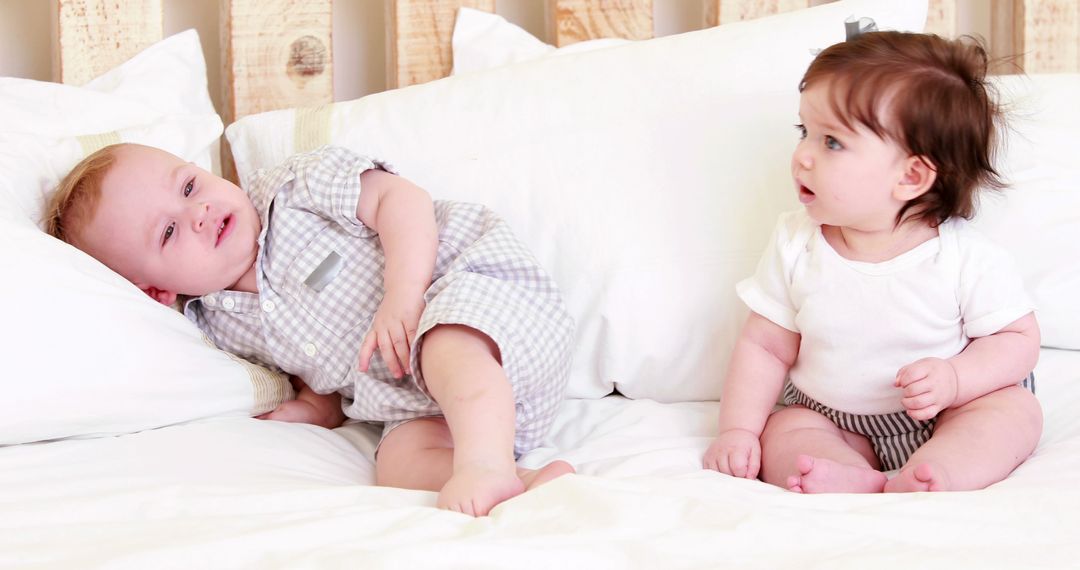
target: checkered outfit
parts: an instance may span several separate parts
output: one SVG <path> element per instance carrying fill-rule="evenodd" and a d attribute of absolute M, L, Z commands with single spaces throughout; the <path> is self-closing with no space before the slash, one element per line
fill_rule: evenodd
<path fill-rule="evenodd" d="M 413 418 L 442 415 L 419 374 L 395 379 L 377 351 L 367 373 L 357 370 L 360 347 L 383 296 L 384 256 L 378 236 L 355 217 L 360 191 L 359 173 L 388 166 L 341 148 L 326 147 L 293 157 L 281 166 L 257 173 L 247 192 L 263 220 L 256 263 L 259 294 L 222 290 L 187 302 L 184 312 L 223 349 L 301 377 L 317 393 L 341 392 L 346 414 L 355 420 L 385 422 L 384 433 Z M 435 201 L 435 216 L 440 235 L 432 284 L 425 294 L 426 305 L 411 352 L 411 369 L 418 372 L 424 334 L 438 324 L 462 324 L 486 333 L 499 347 L 504 370 L 511 383 L 516 407 L 515 452 L 519 455 L 537 446 L 550 428 L 568 380 L 573 326 L 556 286 L 503 221 L 481 205 Z"/>
<path fill-rule="evenodd" d="M 801 391 L 789 380 L 784 387 L 783 402 L 787 405 L 799 404 L 825 416 L 840 429 L 867 437 L 870 442 L 883 470 L 887 471 L 901 468 L 915 451 L 930 439 L 936 425 L 937 417 L 925 421 L 915 420 L 905 412 L 865 415 L 843 412 L 824 405 L 811 398 Z M 1034 393 L 1035 389 L 1035 374 L 1031 373 L 1018 384 Z"/>

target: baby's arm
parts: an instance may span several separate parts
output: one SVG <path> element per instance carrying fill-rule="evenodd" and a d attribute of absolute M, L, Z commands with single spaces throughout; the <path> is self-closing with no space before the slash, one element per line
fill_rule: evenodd
<path fill-rule="evenodd" d="M 430 285 L 434 269 L 438 238 L 433 203 L 427 192 L 406 179 L 381 170 L 373 169 L 360 174 L 361 192 L 356 215 L 363 224 L 378 233 L 385 257 L 384 280 L 385 296 L 373 319 L 371 328 L 361 347 L 359 367 L 363 372 L 368 369 L 372 355 L 377 348 L 395 378 L 409 373 L 409 352 L 424 305 L 424 293 Z"/>
<path fill-rule="evenodd" d="M 903 389 L 902 403 L 912 418 L 924 421 L 934 417 L 942 410 L 962 405 L 996 390 L 1018 383 L 1033 369 L 1038 359 L 1041 337 L 1034 313 L 1029 313 L 995 333 L 984 337 L 973 339 L 961 353 L 949 359 L 924 358 L 902 368 L 898 371 L 895 385 Z"/>
<path fill-rule="evenodd" d="M 341 398 L 339 393 L 335 393 L 324 395 L 317 394 L 300 379 L 292 375 L 290 379 L 297 394 L 296 399 L 284 402 L 271 412 L 258 416 L 259 419 L 273 420 L 296 423 L 308 423 L 327 428 L 334 428 L 340 426 L 345 418 L 340 405 Z"/>
<path fill-rule="evenodd" d="M 720 411 L 720 434 L 705 454 L 704 467 L 739 477 L 756 478 L 759 472 L 761 452 L 759 439 L 785 379 L 798 354 L 800 335 L 778 325 L 756 313 L 751 312 L 736 343 L 723 389 Z"/>

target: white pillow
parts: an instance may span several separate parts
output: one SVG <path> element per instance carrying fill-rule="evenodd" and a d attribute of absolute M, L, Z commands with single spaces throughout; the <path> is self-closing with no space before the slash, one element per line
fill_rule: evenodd
<path fill-rule="evenodd" d="M 537 59 L 551 55 L 566 55 L 626 44 L 632 40 L 617 38 L 604 38 L 579 42 L 560 48 L 543 43 L 525 30 L 496 14 L 461 6 L 457 13 L 452 39 L 452 55 L 453 67 L 451 75 L 493 68 L 504 65 Z"/>
<path fill-rule="evenodd" d="M 797 207 L 787 165 L 796 141 L 798 83 L 815 50 L 843 40 L 848 16 L 873 17 L 882 29 L 922 30 L 927 10 L 926 1 L 844 0 L 801 11 L 565 57 L 545 58 L 377 94 L 323 108 L 277 111 L 243 118 L 226 129 L 242 183 L 255 171 L 323 141 L 384 158 L 437 197 L 486 203 L 502 214 L 555 278 L 579 327 L 568 396 L 596 399 L 617 388 L 626 396 L 667 401 L 717 399 L 731 348 L 746 311 L 733 292 L 735 282 L 751 273 L 779 212 Z"/>
<path fill-rule="evenodd" d="M 5 112 L 0 127 L 0 169 L 5 175 L 0 181 L 0 200 L 6 198 L 37 223 L 41 221 L 46 197 L 66 173 L 89 152 L 113 142 L 135 142 L 156 146 L 192 161 L 209 170 L 213 167 L 211 149 L 222 132 L 222 124 L 207 93 L 205 63 L 196 30 L 188 30 L 158 42 L 126 62 L 81 87 L 10 77 L 0 77 L 0 101 Z"/>
<path fill-rule="evenodd" d="M 1012 252 L 1036 305 L 1044 346 L 1080 350 L 1080 238 L 1080 163 L 1075 138 L 1080 127 L 1080 73 L 1024 76 L 1012 75 L 996 78 L 995 82 L 1007 108 L 1010 126 L 1001 162 L 1002 173 L 1011 186 L 998 195 L 988 195 L 980 201 L 974 225 Z"/>
<path fill-rule="evenodd" d="M 210 168 L 210 148 L 222 130 L 207 93 L 205 67 L 197 35 L 191 30 L 163 40 L 83 88 L 14 78 L 0 78 L 0 106 L 4 111 L 0 127 L 0 254 L 4 267 L 0 296 L 6 301 L 2 328 L 4 398 L 0 404 L 0 444 L 132 432 L 214 415 L 251 415 L 269 410 L 292 392 L 283 376 L 243 362 L 210 346 L 198 329 L 179 314 L 152 301 L 136 287 L 85 254 L 39 230 L 45 201 L 62 176 L 88 152 L 110 142 L 133 141 L 160 147 Z"/>

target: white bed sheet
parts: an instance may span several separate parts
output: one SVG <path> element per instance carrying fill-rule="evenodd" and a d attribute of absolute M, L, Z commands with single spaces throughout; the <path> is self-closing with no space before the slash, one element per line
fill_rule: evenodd
<path fill-rule="evenodd" d="M 522 459 L 529 466 L 562 456 L 580 471 L 498 506 L 490 517 L 477 519 L 433 508 L 435 494 L 373 487 L 369 452 L 376 434 L 360 425 L 329 431 L 309 426 L 233 418 L 204 421 L 114 438 L 66 441 L 0 448 L 0 568 L 328 568 L 666 568 L 749 567 L 765 568 L 946 567 L 1023 568 L 1080 566 L 1080 381 L 1080 352 L 1044 349 L 1037 373 L 1039 396 L 1046 412 L 1045 433 L 1033 457 L 1005 481 L 979 492 L 895 495 L 797 495 L 754 481 L 739 480 L 699 469 L 700 459 L 715 427 L 717 406 L 713 403 L 664 404 L 615 398 L 566 403 L 549 445 Z"/>

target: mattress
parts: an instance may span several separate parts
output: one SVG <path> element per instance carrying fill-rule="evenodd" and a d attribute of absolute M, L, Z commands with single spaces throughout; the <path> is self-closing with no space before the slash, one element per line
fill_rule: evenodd
<path fill-rule="evenodd" d="M 435 509 L 435 493 L 374 487 L 371 453 L 379 431 L 360 423 L 332 430 L 244 418 L 218 418 L 117 437 L 59 441 L 0 448 L 0 567 L 219 568 L 257 566 L 265 568 L 568 568 L 738 568 L 973 567 L 994 568 L 1075 567 L 1080 564 L 1080 491 L 1076 476 L 1080 468 L 1080 352 L 1044 349 L 1036 373 L 1045 415 L 1045 432 L 1033 456 L 1007 479 L 982 491 L 893 495 L 799 495 L 756 481 L 742 480 L 700 469 L 701 457 L 715 430 L 718 406 L 715 402 L 665 403 L 616 397 L 566 401 L 548 443 L 521 459 L 526 467 L 562 457 L 579 470 L 498 506 L 489 517 L 477 518 Z"/>

